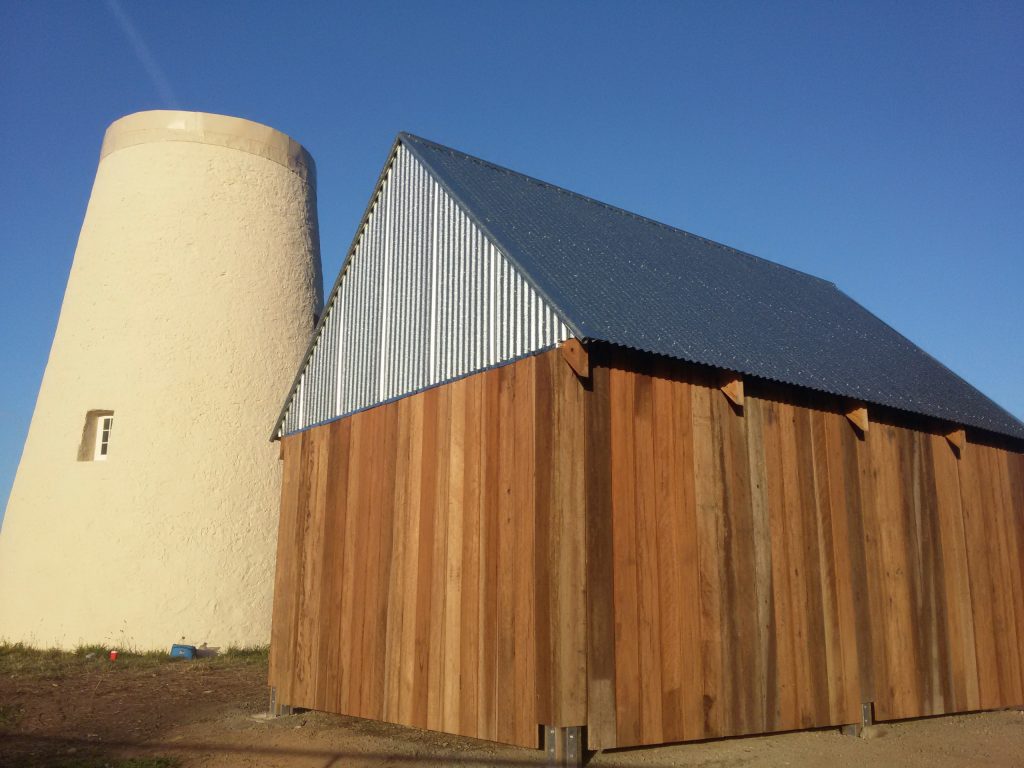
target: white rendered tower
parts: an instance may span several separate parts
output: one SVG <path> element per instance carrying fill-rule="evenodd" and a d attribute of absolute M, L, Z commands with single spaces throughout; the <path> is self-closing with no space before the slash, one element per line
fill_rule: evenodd
<path fill-rule="evenodd" d="M 237 118 L 190 112 L 153 111 L 126 116 L 108 128 L 48 361 L 0 535 L 0 639 L 66 647 L 92 642 L 143 649 L 165 647 L 183 638 L 216 646 L 263 644 L 269 639 L 280 481 L 278 446 L 268 441 L 280 404 L 307 344 L 322 299 L 314 166 L 310 155 L 292 139 L 268 127 Z"/>

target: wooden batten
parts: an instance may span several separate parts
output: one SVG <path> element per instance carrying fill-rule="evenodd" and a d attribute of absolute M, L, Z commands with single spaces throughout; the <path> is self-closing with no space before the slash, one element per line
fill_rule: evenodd
<path fill-rule="evenodd" d="M 962 457 L 964 451 L 967 443 L 966 432 L 962 427 L 948 432 L 944 435 L 949 444 L 953 447 L 958 458 Z"/>
<path fill-rule="evenodd" d="M 870 421 L 867 406 L 862 404 L 854 404 L 849 406 L 845 414 L 848 420 L 858 429 L 862 436 L 865 436 L 869 430 Z"/>
<path fill-rule="evenodd" d="M 722 373 L 720 381 L 720 388 L 730 402 L 739 407 L 742 408 L 744 404 L 744 387 L 742 377 L 738 374 L 730 372 Z"/>
<path fill-rule="evenodd" d="M 579 377 L 585 379 L 589 378 L 590 374 L 589 354 L 581 342 L 575 338 L 570 338 L 558 346 L 566 362 Z"/>

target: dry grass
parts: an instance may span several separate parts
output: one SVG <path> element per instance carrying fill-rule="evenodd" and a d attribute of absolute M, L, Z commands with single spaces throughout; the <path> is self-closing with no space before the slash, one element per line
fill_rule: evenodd
<path fill-rule="evenodd" d="M 162 734 L 169 723 L 203 721 L 240 706 L 251 712 L 265 705 L 267 648 L 233 648 L 192 661 L 170 657 L 169 651 L 141 652 L 119 649 L 117 661 L 109 661 L 109 647 L 83 646 L 71 651 L 32 648 L 23 644 L 0 643 L 0 768 L 175 768 L 182 763 L 179 757 L 168 757 L 166 749 L 146 749 L 143 745 Z"/>
<path fill-rule="evenodd" d="M 167 651 L 119 651 L 116 662 L 109 661 L 109 648 L 96 645 L 80 646 L 72 651 L 33 648 L 20 643 L 1 642 L 0 647 L 0 675 L 11 677 L 27 676 L 58 679 L 70 675 L 97 668 L 116 669 L 120 668 L 137 670 L 157 667 L 168 664 L 185 663 L 217 666 L 256 663 L 267 663 L 268 647 L 242 648 L 228 648 L 214 655 L 188 662 L 179 658 L 172 658 Z M 6 716 L 0 711 L 0 723 Z"/>
<path fill-rule="evenodd" d="M 70 758 L 65 762 L 55 764 L 53 768 L 176 768 L 182 764 L 177 758 L 159 757 L 139 757 L 117 758 L 95 757 L 77 758 Z"/>

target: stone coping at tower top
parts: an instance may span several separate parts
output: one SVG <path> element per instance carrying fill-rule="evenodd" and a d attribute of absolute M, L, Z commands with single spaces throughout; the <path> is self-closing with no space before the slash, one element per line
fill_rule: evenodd
<path fill-rule="evenodd" d="M 230 148 L 250 153 L 280 164 L 315 185 L 315 163 L 311 155 L 298 143 L 285 134 L 265 125 L 237 117 L 198 112 L 163 110 L 153 110 L 130 114 L 115 121 L 107 128 L 100 153 L 101 160 L 114 152 L 137 145 L 160 142 L 191 142 Z"/>

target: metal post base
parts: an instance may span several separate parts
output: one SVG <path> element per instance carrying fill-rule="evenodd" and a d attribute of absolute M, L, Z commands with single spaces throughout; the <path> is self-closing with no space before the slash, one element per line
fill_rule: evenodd
<path fill-rule="evenodd" d="M 548 765 L 563 768 L 573 767 L 577 768 L 583 766 L 584 758 L 583 728 L 579 726 L 567 727 L 543 726 L 544 745 Z"/>
<path fill-rule="evenodd" d="M 874 725 L 874 706 L 872 701 L 862 703 L 862 720 L 861 725 L 864 727 Z"/>
<path fill-rule="evenodd" d="M 862 734 L 864 728 L 874 725 L 874 711 L 873 702 L 862 702 L 861 715 L 861 722 L 858 724 L 850 724 L 841 726 L 841 731 L 843 735 L 858 737 Z"/>
<path fill-rule="evenodd" d="M 277 717 L 291 715 L 297 710 L 289 705 L 284 704 L 278 701 L 277 692 L 275 687 L 271 687 L 270 692 L 269 711 L 268 713 L 270 717 Z"/>

